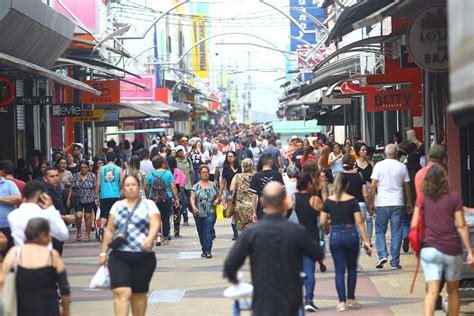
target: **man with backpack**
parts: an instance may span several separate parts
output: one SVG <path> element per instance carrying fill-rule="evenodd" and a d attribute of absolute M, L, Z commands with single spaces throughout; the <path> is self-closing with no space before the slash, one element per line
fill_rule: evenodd
<path fill-rule="evenodd" d="M 188 213 L 189 203 L 191 192 L 193 180 L 193 166 L 190 158 L 186 156 L 186 152 L 184 146 L 178 145 L 175 149 L 177 157 L 176 156 L 177 168 L 183 172 L 186 177 L 185 192 L 188 201 L 187 205 L 183 206 L 183 210 L 184 226 L 189 226 L 188 219 Z"/>
<path fill-rule="evenodd" d="M 171 239 L 170 232 L 170 218 L 172 211 L 172 198 L 175 198 L 174 207 L 179 207 L 179 201 L 178 192 L 176 187 L 174 178 L 171 172 L 165 168 L 164 158 L 160 155 L 154 158 L 152 162 L 154 169 L 146 178 L 146 188 L 145 186 L 146 195 L 149 199 L 155 202 L 161 214 L 163 237 L 163 245 L 167 245 Z M 159 237 L 156 245 L 161 246 L 161 240 Z"/>

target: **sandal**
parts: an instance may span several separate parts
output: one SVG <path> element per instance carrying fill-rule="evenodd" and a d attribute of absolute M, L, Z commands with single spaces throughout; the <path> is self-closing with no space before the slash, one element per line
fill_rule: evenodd
<path fill-rule="evenodd" d="M 76 240 L 77 242 L 82 241 L 82 237 L 76 237 Z"/>

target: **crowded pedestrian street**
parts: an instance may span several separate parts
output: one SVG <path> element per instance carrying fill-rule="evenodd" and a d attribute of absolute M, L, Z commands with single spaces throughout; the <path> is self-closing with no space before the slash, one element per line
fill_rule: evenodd
<path fill-rule="evenodd" d="M 148 315 L 191 316 L 293 316 L 318 315 L 405 316 L 474 315 L 474 22 L 474 0 L 0 0 L 0 316 L 144 316 Z"/>
<path fill-rule="evenodd" d="M 182 238 L 172 240 L 169 246 L 156 247 L 157 266 L 150 285 L 149 304 L 147 315 L 183 315 L 190 316 L 209 315 L 214 316 L 231 315 L 233 300 L 223 297 L 223 292 L 230 285 L 222 276 L 222 266 L 228 252 L 234 242 L 231 238 L 230 221 L 227 219 L 216 223 L 216 237 L 212 261 L 200 258 L 199 243 L 196 239 L 194 223 L 182 230 Z M 361 270 L 358 276 L 358 298 L 364 303 L 364 309 L 357 311 L 351 311 L 349 315 L 422 315 L 422 304 L 420 303 L 424 296 L 424 283 L 419 275 L 413 294 L 409 294 L 416 263 L 413 253 L 402 254 L 403 270 L 393 272 L 388 269 L 380 270 L 374 268 L 374 258 L 361 257 Z M 67 265 L 72 288 L 74 295 L 71 309 L 72 315 L 113 315 L 112 295 L 110 291 L 89 289 L 90 277 L 97 271 L 97 242 L 78 244 L 73 242 L 75 235 L 71 231 L 70 242 L 65 249 L 64 261 Z M 334 284 L 334 270 L 332 260 L 328 257 L 328 270 L 324 273 L 317 271 L 317 281 L 315 291 L 315 302 L 320 310 L 317 315 L 339 315 L 334 308 L 337 302 L 337 296 Z M 244 274 L 244 280 L 249 280 L 250 274 L 248 263 L 241 270 Z M 445 315 L 441 310 L 435 315 Z M 241 315 L 251 315 L 248 311 Z M 468 305 L 465 310 L 470 310 Z"/>

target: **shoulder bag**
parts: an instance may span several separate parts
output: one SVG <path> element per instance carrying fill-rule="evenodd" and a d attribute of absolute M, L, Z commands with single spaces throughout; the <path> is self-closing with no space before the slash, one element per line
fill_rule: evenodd
<path fill-rule="evenodd" d="M 21 252 L 21 248 L 17 248 L 15 251 L 15 258 L 8 272 L 5 277 L 2 294 L 3 311 L 3 315 L 8 316 L 16 316 L 18 311 L 17 310 L 17 295 L 16 278 L 19 261 L 20 256 Z"/>
<path fill-rule="evenodd" d="M 424 221 L 423 202 L 421 204 L 418 223 L 416 227 L 410 230 L 409 237 L 408 235 L 410 245 L 415 253 L 417 261 L 416 264 L 415 274 L 411 284 L 410 293 L 411 294 L 413 293 L 414 287 L 419 270 L 420 266 L 420 256 L 424 234 Z"/>
<path fill-rule="evenodd" d="M 227 205 L 224 216 L 228 218 L 232 217 L 235 211 L 236 196 L 238 189 L 238 185 L 239 179 L 236 179 L 236 186 L 234 191 L 233 192 L 231 197 L 227 203 Z M 237 175 L 235 176 L 240 176 L 241 174 Z"/>
<path fill-rule="evenodd" d="M 128 227 L 128 225 L 134 212 L 138 207 L 142 201 L 140 197 L 136 203 L 127 219 L 123 232 L 118 232 L 115 234 L 115 238 L 113 240 L 109 245 L 109 249 L 116 250 L 120 247 L 127 243 Z"/>

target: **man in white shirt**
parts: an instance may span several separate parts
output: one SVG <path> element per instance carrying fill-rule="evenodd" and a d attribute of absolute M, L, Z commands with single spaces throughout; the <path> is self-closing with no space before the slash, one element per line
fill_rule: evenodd
<path fill-rule="evenodd" d="M 24 188 L 24 201 L 19 208 L 11 212 L 7 217 L 11 230 L 15 245 L 19 246 L 23 245 L 26 239 L 24 232 L 29 220 L 36 218 L 43 218 L 47 220 L 50 226 L 51 236 L 62 242 L 66 241 L 69 235 L 67 226 L 61 217 L 60 212 L 55 209 L 51 197 L 46 193 L 47 189 L 45 183 L 38 181 L 29 181 Z"/>
<path fill-rule="evenodd" d="M 219 169 L 218 164 L 219 166 L 219 162 L 220 158 L 224 155 L 218 150 L 218 145 L 214 144 L 213 144 L 210 151 L 205 151 L 203 155 L 203 161 L 209 165 L 210 171 L 210 181 L 218 181 Z"/>
<path fill-rule="evenodd" d="M 406 166 L 397 160 L 397 148 L 395 144 L 388 144 L 385 149 L 385 159 L 375 165 L 371 178 L 372 179 L 370 193 L 370 205 L 369 212 L 372 213 L 375 209 L 376 217 L 375 223 L 376 235 L 376 246 L 379 259 L 375 267 L 381 269 L 388 260 L 388 255 L 385 237 L 387 230 L 388 224 L 390 221 L 391 233 L 391 241 L 390 252 L 392 257 L 390 263 L 391 269 L 396 270 L 401 269 L 400 262 L 400 251 L 402 239 L 402 220 L 404 212 L 406 211 L 410 214 L 413 208 L 411 202 L 411 193 L 409 185 L 410 180 Z M 405 191 L 407 203 L 407 209 L 405 211 L 404 191 Z M 377 194 L 377 200 L 374 199 Z"/>

